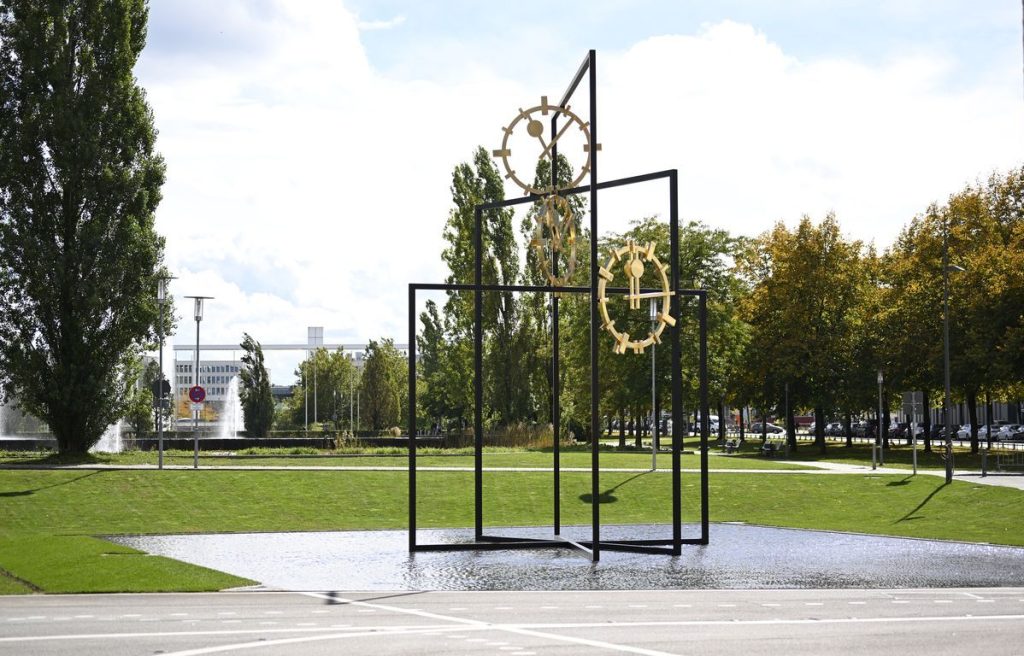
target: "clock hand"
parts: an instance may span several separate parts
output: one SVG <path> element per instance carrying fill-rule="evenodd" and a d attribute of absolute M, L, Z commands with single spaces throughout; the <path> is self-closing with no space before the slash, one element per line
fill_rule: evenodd
<path fill-rule="evenodd" d="M 549 151 L 557 142 L 562 136 L 568 128 L 572 125 L 572 121 L 568 120 L 554 138 L 551 143 L 546 146 L 541 154 L 541 157 L 549 156 Z"/>

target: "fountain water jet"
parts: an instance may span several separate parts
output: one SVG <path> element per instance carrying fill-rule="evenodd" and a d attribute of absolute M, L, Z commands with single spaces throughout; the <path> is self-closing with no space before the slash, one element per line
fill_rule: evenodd
<path fill-rule="evenodd" d="M 228 387 L 223 410 L 221 414 L 222 419 L 219 438 L 233 438 L 237 437 L 238 431 L 244 428 L 244 418 L 241 405 L 239 391 L 239 376 L 233 376 Z"/>
<path fill-rule="evenodd" d="M 123 446 L 121 436 L 121 420 L 108 427 L 99 441 L 90 450 L 91 452 L 110 453 L 119 453 L 123 450 Z"/>

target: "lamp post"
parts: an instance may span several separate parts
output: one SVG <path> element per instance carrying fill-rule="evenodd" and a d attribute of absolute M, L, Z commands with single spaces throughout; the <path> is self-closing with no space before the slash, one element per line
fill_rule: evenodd
<path fill-rule="evenodd" d="M 960 266 L 948 264 L 948 227 L 945 227 L 943 238 L 943 298 L 944 302 L 943 321 L 944 365 L 944 382 L 945 390 L 943 417 L 946 434 L 945 447 L 946 474 L 945 479 L 948 484 L 953 481 L 953 464 L 952 441 L 953 431 L 950 420 L 951 396 L 949 340 L 949 272 L 961 272 L 966 270 Z"/>
<path fill-rule="evenodd" d="M 204 308 L 204 301 L 214 297 L 198 296 L 185 296 L 194 299 L 194 315 L 196 326 L 195 372 L 194 373 L 195 386 L 200 386 L 200 353 L 199 349 L 200 339 L 200 324 L 203 318 Z M 200 410 L 193 410 L 194 414 L 194 468 L 198 469 L 198 425 Z"/>
<path fill-rule="evenodd" d="M 161 276 L 158 280 L 157 299 L 159 307 L 159 321 L 158 325 L 159 337 L 159 356 L 158 407 L 157 419 L 158 435 L 158 468 L 163 470 L 163 423 L 165 392 L 163 387 L 165 383 L 163 365 L 164 330 L 163 313 L 167 298 L 167 282 L 174 277 Z"/>
<path fill-rule="evenodd" d="M 652 471 L 656 470 L 659 423 L 659 419 L 657 411 L 656 394 L 656 343 L 651 345 L 651 384 L 652 406 L 651 439 L 652 463 Z M 657 299 L 651 297 L 649 307 L 652 333 L 657 326 Z"/>
<path fill-rule="evenodd" d="M 912 438 L 912 448 L 913 474 L 917 475 L 917 442 L 916 401 L 916 392 L 911 391 L 911 399 L 910 403 L 911 407 L 911 420 L 909 428 Z"/>
<path fill-rule="evenodd" d="M 884 456 L 882 432 L 884 430 L 883 413 L 883 388 L 884 378 L 883 373 L 880 369 L 877 374 L 878 392 L 878 430 L 876 439 L 879 456 L 879 465 L 884 466 Z"/>

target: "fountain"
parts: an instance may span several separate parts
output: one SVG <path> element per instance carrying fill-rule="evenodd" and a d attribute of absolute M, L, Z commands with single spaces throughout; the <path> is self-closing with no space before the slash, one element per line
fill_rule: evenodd
<path fill-rule="evenodd" d="M 239 393 L 239 376 L 233 376 L 228 387 L 221 418 L 220 438 L 237 438 L 239 430 L 244 428 L 244 418 L 241 405 Z"/>
<path fill-rule="evenodd" d="M 123 447 L 121 437 L 121 420 L 108 427 L 103 434 L 99 442 L 90 449 L 91 452 L 106 453 L 118 453 L 122 451 Z"/>
<path fill-rule="evenodd" d="M 10 436 L 7 435 L 8 426 L 7 428 L 7 410 L 5 405 L 2 400 L 2 392 L 0 392 L 0 440 Z"/>

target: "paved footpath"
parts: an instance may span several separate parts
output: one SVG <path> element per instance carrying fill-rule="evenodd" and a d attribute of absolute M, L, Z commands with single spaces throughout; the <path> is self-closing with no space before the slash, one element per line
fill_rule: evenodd
<path fill-rule="evenodd" d="M 339 654 L 375 654 L 420 656 L 430 654 L 508 654 L 512 656 L 605 654 L 624 653 L 651 656 L 698 654 L 711 656 L 928 654 L 932 656 L 980 652 L 986 656 L 1019 655 L 1024 624 L 1024 588 L 974 588 L 970 589 L 830 590 L 733 590 L 497 592 L 236 592 L 207 594 L 37 595 L 0 597 L 0 655 L 107 656 L 150 654 L 193 656 L 221 653 L 320 656 Z"/>
<path fill-rule="evenodd" d="M 808 475 L 863 475 L 876 474 L 908 476 L 912 474 L 912 469 L 879 467 L 874 469 L 866 465 L 819 461 L 777 461 L 801 466 L 805 469 L 709 468 L 709 474 L 749 474 Z M 311 471 L 408 471 L 407 465 L 328 466 L 318 465 L 273 466 L 253 465 L 200 465 L 201 469 L 248 471 L 265 471 L 286 470 Z M 1024 475 L 1017 473 L 1008 474 L 990 473 L 983 477 L 981 471 L 959 470 L 954 472 L 954 479 L 978 484 L 1007 487 L 1024 490 Z M 157 466 L 148 464 L 134 465 L 83 464 L 79 465 L 34 465 L 0 464 L 0 469 L 73 469 L 96 470 L 155 470 Z M 525 472 L 552 471 L 545 467 L 483 467 L 486 472 Z M 417 471 L 473 472 L 474 468 L 470 466 L 420 466 Z M 648 468 L 601 468 L 602 472 L 640 473 L 652 471 Z M 918 474 L 945 477 L 944 470 L 919 468 Z M 587 473 L 591 468 L 563 467 L 559 470 L 566 473 Z M 191 470 L 193 465 L 165 464 L 165 469 L 176 470 Z M 685 473 L 699 473 L 698 469 L 681 469 Z M 657 473 L 669 473 L 670 469 L 658 468 Z M 717 457 L 727 457 L 712 453 L 711 460 Z"/>

